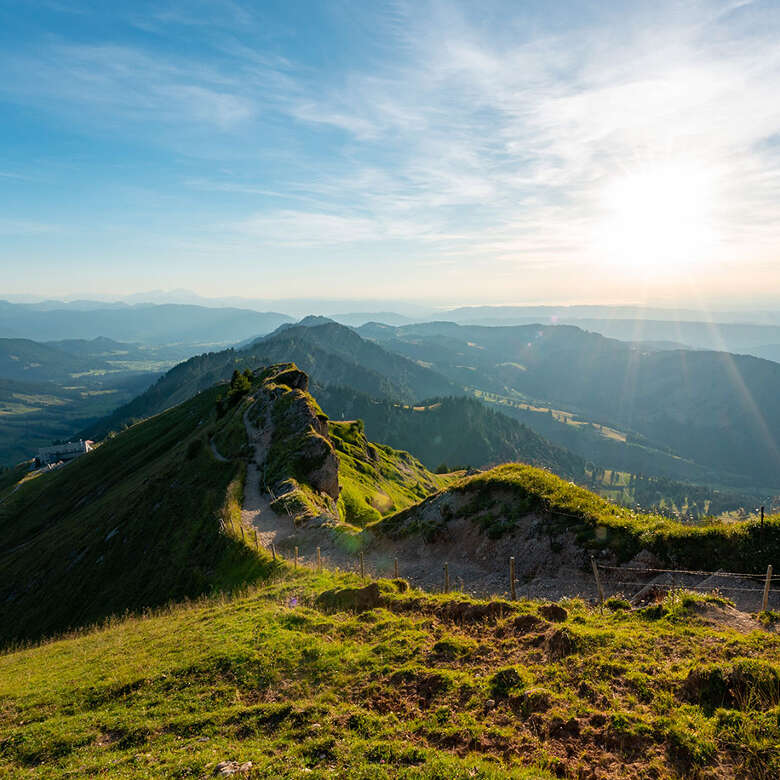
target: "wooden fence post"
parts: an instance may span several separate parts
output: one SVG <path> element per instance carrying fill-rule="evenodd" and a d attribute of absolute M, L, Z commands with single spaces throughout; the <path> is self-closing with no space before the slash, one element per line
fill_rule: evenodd
<path fill-rule="evenodd" d="M 294 551 L 294 568 L 297 569 L 298 567 L 298 560 L 299 550 L 298 546 L 295 546 Z"/>
<path fill-rule="evenodd" d="M 272 541 L 271 545 L 272 559 L 275 562 L 277 558 L 275 545 Z"/>
<path fill-rule="evenodd" d="M 320 547 L 317 547 L 316 551 L 317 561 L 317 571 L 320 572 L 322 571 L 321 550 Z"/>
<path fill-rule="evenodd" d="M 364 580 L 365 576 L 364 555 L 362 549 L 359 554 L 360 572 L 361 580 Z"/>
<path fill-rule="evenodd" d="M 604 605 L 604 593 L 598 571 L 598 567 L 594 557 L 591 555 L 591 562 L 594 575 L 598 591 L 600 607 Z"/>
<path fill-rule="evenodd" d="M 443 566 L 444 580 L 444 593 L 449 593 L 449 577 L 448 564 L 446 561 Z"/>
<path fill-rule="evenodd" d="M 515 559 L 512 555 L 509 560 L 509 569 L 510 591 L 510 597 L 512 601 L 516 600 L 515 572 Z"/>
<path fill-rule="evenodd" d="M 762 612 L 766 612 L 768 607 L 768 601 L 771 581 L 773 569 L 771 563 L 767 568 L 765 584 L 763 593 L 762 606 Z"/>
<path fill-rule="evenodd" d="M 399 579 L 399 569 L 398 558 L 394 558 L 394 575 L 395 579 Z"/>
<path fill-rule="evenodd" d="M 254 532 L 255 546 L 257 551 L 259 551 L 259 544 L 257 532 L 257 530 L 255 527 Z"/>

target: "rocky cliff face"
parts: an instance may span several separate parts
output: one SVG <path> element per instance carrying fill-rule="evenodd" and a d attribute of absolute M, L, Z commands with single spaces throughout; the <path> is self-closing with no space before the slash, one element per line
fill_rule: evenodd
<path fill-rule="evenodd" d="M 262 424 L 272 427 L 271 437 L 266 466 L 268 482 L 276 482 L 292 479 L 334 500 L 339 496 L 338 470 L 339 462 L 328 432 L 328 419 L 308 392 L 308 376 L 293 365 L 288 364 L 269 368 L 256 395 Z"/>

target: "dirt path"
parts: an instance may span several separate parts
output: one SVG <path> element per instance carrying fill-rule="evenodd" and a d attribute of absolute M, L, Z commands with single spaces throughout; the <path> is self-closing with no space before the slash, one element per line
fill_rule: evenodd
<path fill-rule="evenodd" d="M 284 541 L 296 533 L 289 516 L 277 514 L 271 506 L 271 496 L 261 485 L 262 477 L 262 468 L 267 456 L 273 430 L 270 420 L 266 420 L 260 430 L 249 420 L 249 409 L 246 409 L 243 419 L 249 443 L 253 448 L 253 457 L 248 464 L 244 492 L 244 500 L 242 510 L 242 523 L 256 529 L 260 544 L 269 549 L 272 543 L 277 547 L 281 547 Z"/>
<path fill-rule="evenodd" d="M 295 528 L 289 515 L 276 513 L 271 506 L 272 498 L 263 485 L 263 470 L 273 434 L 273 424 L 268 417 L 257 427 L 252 423 L 247 409 L 243 417 L 249 442 L 253 449 L 253 456 L 248 465 L 244 493 L 244 501 L 242 509 L 242 523 L 256 529 L 259 543 L 266 548 L 270 548 L 272 543 L 279 552 L 289 559 L 297 546 L 299 560 L 302 565 L 315 565 L 317 558 L 317 548 L 319 548 L 323 566 L 333 569 L 356 570 L 358 566 L 357 550 L 350 549 L 349 537 L 326 526 L 318 527 L 310 522 L 305 528 Z"/>

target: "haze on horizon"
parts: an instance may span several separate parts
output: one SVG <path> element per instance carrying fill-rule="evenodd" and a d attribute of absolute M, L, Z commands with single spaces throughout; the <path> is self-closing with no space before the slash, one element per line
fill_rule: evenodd
<path fill-rule="evenodd" d="M 0 2 L 0 265 L 3 271 L 1 296 L 128 295 L 152 289 L 189 289 L 205 297 L 439 300 L 455 303 L 642 303 L 695 307 L 777 305 L 780 183 L 780 8 L 776 3 L 742 1 L 519 4 L 437 2 L 260 4 L 245 2 L 127 2 L 118 7 L 82 1 Z"/>

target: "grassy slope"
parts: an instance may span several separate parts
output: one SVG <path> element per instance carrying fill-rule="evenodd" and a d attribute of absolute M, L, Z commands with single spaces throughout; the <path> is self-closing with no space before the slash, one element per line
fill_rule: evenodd
<path fill-rule="evenodd" d="M 15 487 L 17 483 L 29 473 L 31 466 L 31 461 L 25 461 L 13 467 L 0 467 L 0 503 L 4 500 L 5 493 Z"/>
<path fill-rule="evenodd" d="M 522 464 L 507 464 L 459 481 L 450 488 L 466 499 L 462 514 L 480 523 L 490 535 L 496 537 L 512 529 L 516 522 L 531 512 L 541 512 L 547 515 L 551 531 L 569 528 L 576 532 L 579 543 L 594 549 L 610 547 L 623 559 L 628 559 L 644 548 L 651 550 L 663 560 L 681 567 L 711 570 L 722 568 L 729 571 L 761 572 L 780 555 L 780 516 L 768 518 L 762 535 L 760 527 L 755 521 L 736 524 L 708 523 L 689 525 L 658 515 L 638 513 L 616 505 L 583 488 L 578 487 L 543 470 Z M 386 519 L 378 527 L 393 536 L 423 531 L 430 536 L 436 529 L 420 527 L 416 508 L 412 507 Z M 450 518 L 442 517 L 440 522 L 443 527 Z"/>
<path fill-rule="evenodd" d="M 448 475 L 439 475 L 431 473 L 415 458 L 407 452 L 396 450 L 388 446 L 373 444 L 366 439 L 362 422 L 331 422 L 329 424 L 329 433 L 339 458 L 339 480 L 341 487 L 339 503 L 345 521 L 356 526 L 363 527 L 393 512 L 409 507 L 450 483 L 453 478 Z"/>
<path fill-rule="evenodd" d="M 263 570 L 247 550 L 219 532 L 220 516 L 224 514 L 228 487 L 241 479 L 241 463 L 216 461 L 206 443 L 206 431 L 231 426 L 232 414 L 217 422 L 214 413 L 217 387 L 178 407 L 134 427 L 58 471 L 31 480 L 0 504 L 0 643 L 60 631 L 72 625 L 81 625 L 124 610 L 152 606 L 234 585 L 257 576 Z"/>
<path fill-rule="evenodd" d="M 564 623 L 548 623 L 535 602 L 495 605 L 503 615 L 477 622 L 456 622 L 445 615 L 473 603 L 459 595 L 429 596 L 415 592 L 399 593 L 386 581 L 384 606 L 359 614 L 322 612 L 313 601 L 324 588 L 356 582 L 356 578 L 283 568 L 273 582 L 227 603 L 215 600 L 172 608 L 156 616 L 121 621 L 100 630 L 0 657 L 0 773 L 10 777 L 87 776 L 106 773 L 116 777 L 208 777 L 221 760 L 252 761 L 252 777 L 432 778 L 671 777 L 776 777 L 780 771 L 779 636 L 765 633 L 744 634 L 705 626 L 692 614 L 693 602 L 675 593 L 665 617 L 657 621 L 619 609 L 601 614 L 576 601 L 566 603 L 568 614 Z"/>

